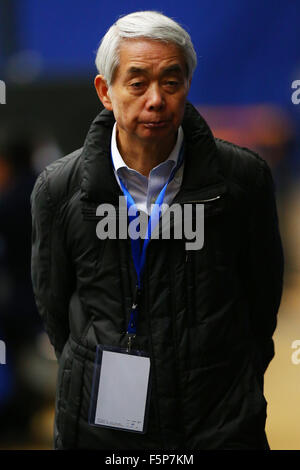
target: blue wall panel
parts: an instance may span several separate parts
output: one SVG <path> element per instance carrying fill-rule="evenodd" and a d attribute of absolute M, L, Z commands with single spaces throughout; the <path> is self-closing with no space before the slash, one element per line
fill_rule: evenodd
<path fill-rule="evenodd" d="M 291 82 L 300 77 L 300 1 L 266 0 L 256 0 L 248 1 L 232 0 L 224 2 L 224 0 L 182 1 L 175 0 L 127 1 L 116 0 L 112 2 L 97 0 L 76 1 L 68 0 L 19 0 L 18 7 L 19 40 L 23 48 L 38 51 L 42 59 L 44 76 L 51 77 L 67 75 L 75 78 L 83 74 L 92 77 L 95 72 L 94 62 L 95 52 L 101 37 L 118 16 L 140 9 L 156 9 L 180 21 L 190 31 L 199 59 L 199 63 L 191 90 L 190 99 L 198 103 L 214 104 L 271 102 L 290 106 Z"/>

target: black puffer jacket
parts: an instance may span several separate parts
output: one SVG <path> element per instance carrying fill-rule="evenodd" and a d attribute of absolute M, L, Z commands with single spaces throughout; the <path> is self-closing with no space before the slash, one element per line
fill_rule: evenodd
<path fill-rule="evenodd" d="M 282 292 L 283 259 L 277 220 L 272 177 L 267 164 L 253 152 L 214 138 L 206 123 L 191 104 L 187 104 L 183 125 L 186 142 L 185 166 L 183 184 L 173 203 L 205 203 L 205 240 L 202 250 L 185 252 L 185 240 L 151 240 L 148 247 L 137 336 L 135 347 L 147 351 L 151 359 L 152 385 L 148 431 L 145 435 L 90 426 L 88 420 L 96 344 L 127 346 L 125 335 L 136 279 L 129 240 L 99 240 L 96 235 L 96 206 L 105 202 L 117 206 L 120 189 L 114 177 L 110 156 L 110 141 L 114 119 L 112 113 L 105 110 L 98 115 L 91 126 L 83 148 L 51 164 L 38 178 L 32 196 L 33 233 L 32 276 L 36 301 L 59 360 L 59 370 L 56 405 L 55 448 L 126 449 L 266 449 L 268 445 L 265 435 L 266 403 L 263 393 L 263 374 L 274 354 L 272 336 L 276 326 L 276 316 Z"/>

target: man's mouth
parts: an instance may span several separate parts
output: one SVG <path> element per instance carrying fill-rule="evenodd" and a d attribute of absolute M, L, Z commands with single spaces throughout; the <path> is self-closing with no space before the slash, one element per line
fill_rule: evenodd
<path fill-rule="evenodd" d="M 149 128 L 158 128 L 166 126 L 168 122 L 167 120 L 161 120 L 159 121 L 155 121 L 143 122 L 143 125 Z"/>

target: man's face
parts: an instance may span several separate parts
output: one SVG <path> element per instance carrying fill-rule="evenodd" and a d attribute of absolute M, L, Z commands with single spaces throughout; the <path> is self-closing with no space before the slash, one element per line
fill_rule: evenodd
<path fill-rule="evenodd" d="M 163 139 L 174 139 L 183 118 L 185 104 L 190 84 L 187 78 L 186 64 L 181 50 L 175 45 L 144 39 L 122 41 L 120 51 L 120 61 L 106 100 L 102 101 L 105 107 L 113 111 L 117 124 L 119 136 L 131 141 L 140 141 L 144 143 L 155 140 L 159 142 Z"/>

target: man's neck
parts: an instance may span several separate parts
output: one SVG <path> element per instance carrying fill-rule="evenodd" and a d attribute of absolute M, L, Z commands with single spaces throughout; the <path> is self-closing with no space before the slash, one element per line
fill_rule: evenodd
<path fill-rule="evenodd" d="M 172 138 L 165 141 L 154 141 L 145 143 L 140 141 L 130 142 L 121 134 L 117 131 L 116 137 L 118 149 L 126 165 L 131 168 L 148 177 L 152 169 L 167 159 L 176 144 L 177 134 Z"/>

